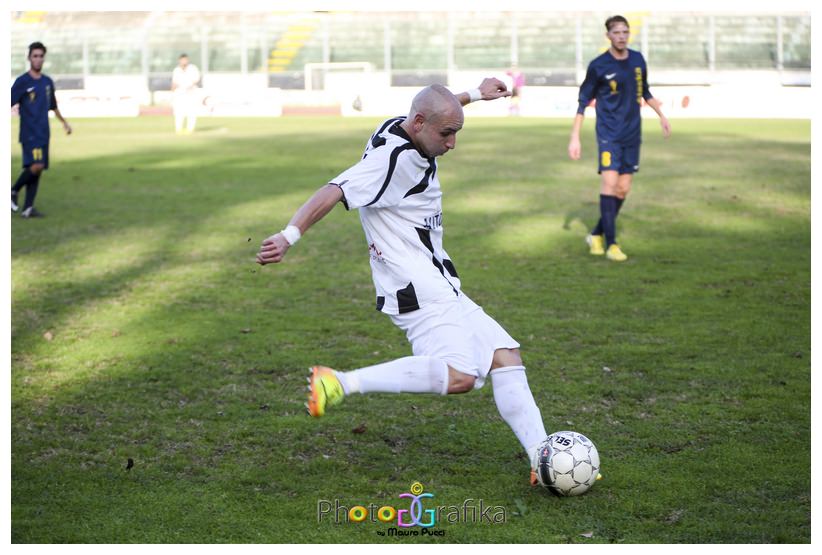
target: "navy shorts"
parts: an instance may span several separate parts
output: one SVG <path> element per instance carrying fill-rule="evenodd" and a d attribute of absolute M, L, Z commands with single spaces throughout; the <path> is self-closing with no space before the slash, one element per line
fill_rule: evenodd
<path fill-rule="evenodd" d="M 640 141 L 625 143 L 609 141 L 599 141 L 599 164 L 598 173 L 605 171 L 616 171 L 620 174 L 633 174 L 639 170 Z"/>
<path fill-rule="evenodd" d="M 43 164 L 46 170 L 48 167 L 48 142 L 44 145 L 40 143 L 29 143 L 31 144 L 22 143 L 23 163 L 24 168 L 31 166 L 33 164 Z"/>

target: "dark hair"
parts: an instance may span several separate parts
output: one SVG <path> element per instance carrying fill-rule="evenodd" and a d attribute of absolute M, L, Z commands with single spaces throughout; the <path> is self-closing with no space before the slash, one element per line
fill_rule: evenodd
<path fill-rule="evenodd" d="M 605 23 L 606 31 L 610 31 L 612 26 L 617 23 L 623 23 L 629 28 L 631 28 L 626 18 L 620 15 L 615 15 L 608 18 Z"/>
<path fill-rule="evenodd" d="M 30 44 L 28 48 L 29 50 L 29 54 L 27 55 L 31 56 L 33 50 L 42 50 L 45 56 L 47 50 L 44 44 L 38 41 Z"/>
<path fill-rule="evenodd" d="M 182 53 L 179 57 L 178 59 L 187 58 L 188 58 L 188 55 L 186 53 Z"/>

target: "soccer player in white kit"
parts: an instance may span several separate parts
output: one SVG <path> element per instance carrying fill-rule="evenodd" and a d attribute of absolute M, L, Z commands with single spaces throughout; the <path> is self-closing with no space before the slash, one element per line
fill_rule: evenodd
<path fill-rule="evenodd" d="M 193 133 L 196 123 L 199 98 L 197 91 L 197 86 L 201 78 L 200 72 L 196 65 L 190 63 L 187 54 L 181 54 L 178 65 L 173 71 L 172 78 L 172 105 L 175 122 L 175 130 L 177 134 L 183 133 L 183 121 L 187 118 L 187 125 L 185 129 L 186 133 Z"/>
<path fill-rule="evenodd" d="M 531 460 L 531 484 L 535 484 L 535 452 L 548 435 L 529 387 L 519 350 L 519 344 L 461 290 L 461 284 L 455 265 L 443 247 L 442 197 L 435 159 L 455 147 L 456 133 L 463 127 L 463 106 L 475 100 L 491 100 L 511 95 L 502 82 L 489 77 L 476 89 L 455 95 L 439 84 L 427 87 L 415 96 L 408 116 L 392 118 L 381 124 L 368 141 L 362 160 L 317 191 L 294 215 L 284 230 L 264 240 L 256 257 L 259 264 L 279 263 L 291 246 L 312 226 L 341 201 L 347 210 L 358 209 L 364 230 L 376 293 L 377 309 L 386 314 L 406 333 L 414 355 L 344 373 L 318 365 L 311 369 L 308 406 L 309 414 L 320 418 L 328 408 L 353 394 L 375 392 L 452 394 L 463 393 L 482 386 L 490 374 L 495 402 L 502 418 L 510 426 Z"/>

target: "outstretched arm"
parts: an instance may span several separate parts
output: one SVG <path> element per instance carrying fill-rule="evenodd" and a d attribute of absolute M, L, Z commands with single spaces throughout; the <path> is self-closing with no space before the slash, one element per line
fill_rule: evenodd
<path fill-rule="evenodd" d="M 337 185 L 329 184 L 319 189 L 312 196 L 292 217 L 286 230 L 272 235 L 263 241 L 255 261 L 261 265 L 280 262 L 292 244 L 285 236 L 293 234 L 295 230 L 287 231 L 293 226 L 300 232 L 292 239 L 293 243 L 312 226 L 330 212 L 333 207 L 343 198 L 342 190 Z"/>
<path fill-rule="evenodd" d="M 664 138 L 668 138 L 671 134 L 671 127 L 669 122 L 662 112 L 661 107 L 660 101 L 655 98 L 646 99 L 646 103 L 656 112 L 660 119 L 660 124 L 662 128 Z"/>
<path fill-rule="evenodd" d="M 505 83 L 495 78 L 485 78 L 477 89 L 460 93 L 456 96 L 460 103 L 464 106 L 475 100 L 492 100 L 503 97 L 511 96 L 511 92 L 507 90 Z"/>

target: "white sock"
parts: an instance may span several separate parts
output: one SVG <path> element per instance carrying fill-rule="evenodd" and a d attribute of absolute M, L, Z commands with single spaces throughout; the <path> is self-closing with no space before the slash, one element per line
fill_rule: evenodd
<path fill-rule="evenodd" d="M 503 419 L 512 429 L 530 459 L 532 454 L 547 436 L 540 412 L 535 402 L 527 381 L 525 370 L 524 366 L 511 366 L 497 369 L 490 371 L 494 397 L 498 410 Z"/>
<path fill-rule="evenodd" d="M 392 361 L 347 372 L 336 372 L 346 394 L 355 393 L 385 392 L 396 393 L 433 393 L 443 395 L 447 394 L 448 384 L 448 367 L 446 363 L 438 358 L 424 356 L 409 356 Z"/>

